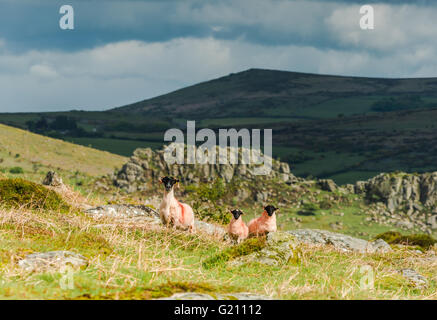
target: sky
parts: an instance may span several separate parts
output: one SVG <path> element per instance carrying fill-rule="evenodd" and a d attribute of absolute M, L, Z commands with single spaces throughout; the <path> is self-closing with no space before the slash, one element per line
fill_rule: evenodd
<path fill-rule="evenodd" d="M 393 78 L 418 77 L 437 77 L 437 1 L 417 1 L 273 0 L 35 0 L 0 0 L 0 112 L 31 112 L 73 110 L 104 110 L 150 98 L 201 82 L 252 68 L 260 68 L 326 74 Z M 359 10 L 365 4 L 373 5 L 375 15 L 375 29 L 363 31 L 359 25 L 361 16 Z M 63 30 L 59 27 L 60 7 L 67 4 L 74 8 L 74 30 Z"/>

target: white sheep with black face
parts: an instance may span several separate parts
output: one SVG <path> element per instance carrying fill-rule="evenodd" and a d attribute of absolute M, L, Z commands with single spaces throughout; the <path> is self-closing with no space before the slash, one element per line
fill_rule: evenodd
<path fill-rule="evenodd" d="M 248 225 L 249 231 L 249 235 L 254 236 L 261 236 L 266 234 L 270 232 L 277 232 L 276 216 L 275 212 L 277 212 L 279 208 L 276 208 L 272 205 L 267 205 L 262 213 L 261 217 L 255 218 L 250 221 Z"/>
<path fill-rule="evenodd" d="M 233 209 L 235 210 L 229 211 L 232 213 L 233 217 L 230 223 L 228 228 L 228 232 L 231 238 L 239 243 L 248 237 L 249 231 L 249 230 L 242 218 L 243 213 L 242 211 L 238 209 Z"/>
<path fill-rule="evenodd" d="M 160 206 L 159 211 L 161 219 L 164 225 L 171 226 L 179 229 L 188 230 L 192 233 L 194 230 L 194 214 L 192 208 L 188 204 L 182 203 L 177 200 L 174 195 L 174 188 L 176 184 L 180 181 L 172 177 L 164 177 L 159 180 L 164 185 L 164 194 L 163 199 Z"/>

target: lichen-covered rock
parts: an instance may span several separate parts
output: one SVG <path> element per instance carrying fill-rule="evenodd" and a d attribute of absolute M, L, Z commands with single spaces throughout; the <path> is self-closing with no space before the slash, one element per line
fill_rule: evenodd
<path fill-rule="evenodd" d="M 393 251 L 391 247 L 387 242 L 382 239 L 378 239 L 369 243 L 372 245 L 374 251 L 377 252 L 385 253 Z"/>
<path fill-rule="evenodd" d="M 268 233 L 265 247 L 259 251 L 231 260 L 230 264 L 236 266 L 254 262 L 267 265 L 282 265 L 288 263 L 298 263 L 300 258 L 300 249 L 295 238 L 286 232 L 277 231 L 277 232 Z"/>
<path fill-rule="evenodd" d="M 415 287 L 419 289 L 422 289 L 427 287 L 428 283 L 427 279 L 423 276 L 418 273 L 413 269 L 402 269 L 401 272 L 404 278 L 405 278 L 410 281 L 411 284 Z"/>
<path fill-rule="evenodd" d="M 227 233 L 225 229 L 219 226 L 213 224 L 207 223 L 203 221 L 195 220 L 195 230 L 203 232 L 209 235 L 216 236 L 222 238 Z"/>
<path fill-rule="evenodd" d="M 121 217 L 147 217 L 159 219 L 159 213 L 155 210 L 147 206 L 139 205 L 114 204 L 112 205 L 106 205 L 93 208 L 86 210 L 85 213 L 92 216 L 97 218 L 102 217 L 112 217 L 116 218 Z"/>
<path fill-rule="evenodd" d="M 161 225 L 162 223 L 157 211 L 147 206 L 139 205 L 117 204 L 106 205 L 93 208 L 86 210 L 85 213 L 95 218 L 107 217 L 116 218 L 122 218 L 127 223 L 130 221 L 135 221 L 139 219 L 147 223 L 155 225 Z M 214 236 L 221 238 L 226 234 L 226 230 L 218 225 L 208 223 L 203 221 L 195 220 L 195 230 Z"/>
<path fill-rule="evenodd" d="M 400 221 L 396 221 L 394 225 L 399 228 L 407 230 L 409 230 L 414 228 L 414 224 L 411 222 L 406 220 L 402 221 L 402 220 Z"/>
<path fill-rule="evenodd" d="M 17 263 L 22 268 L 27 271 L 43 270 L 52 269 L 59 269 L 66 266 L 75 267 L 79 267 L 86 266 L 88 263 L 87 259 L 83 256 L 79 254 L 69 251 L 49 251 L 51 252 L 40 253 L 36 253 L 28 255 Z"/>
<path fill-rule="evenodd" d="M 427 221 L 428 224 L 430 225 L 431 229 L 437 229 L 437 214 L 435 214 L 431 216 L 430 215 Z"/>
<path fill-rule="evenodd" d="M 271 159 L 272 163 L 272 169 L 267 176 L 258 176 L 254 174 L 254 169 L 259 166 L 255 164 L 242 164 L 242 155 L 241 148 L 239 148 L 238 159 L 238 164 L 219 164 L 219 149 L 217 146 L 216 153 L 216 164 L 186 164 L 182 165 L 166 163 L 164 156 L 164 150 L 153 151 L 149 148 L 143 149 L 136 149 L 130 159 L 113 178 L 113 184 L 129 192 L 141 191 L 151 189 L 154 184 L 157 184 L 160 177 L 167 175 L 177 176 L 182 183 L 195 184 L 202 182 L 211 182 L 218 178 L 222 178 L 225 184 L 231 183 L 235 179 L 250 180 L 255 179 L 276 178 L 288 183 L 298 180 L 290 171 L 288 164 Z M 228 148 L 228 155 L 231 148 Z M 261 153 L 259 156 L 264 157 Z"/>
<path fill-rule="evenodd" d="M 58 187 L 63 185 L 63 182 L 61 177 L 54 171 L 49 171 L 43 181 L 42 184 L 48 186 Z"/>
<path fill-rule="evenodd" d="M 158 300 L 271 300 L 271 298 L 267 296 L 248 293 L 231 293 L 227 294 L 215 293 L 214 294 L 210 293 L 209 294 L 205 293 L 189 292 L 183 293 L 176 293 L 169 297 L 157 299 Z"/>
<path fill-rule="evenodd" d="M 299 229 L 288 231 L 288 233 L 294 236 L 299 241 L 310 244 L 331 245 L 337 249 L 346 252 L 358 252 L 362 253 L 385 252 L 391 251 L 390 247 L 386 242 L 385 244 L 380 241 L 372 242 L 346 235 L 318 229 Z"/>
<path fill-rule="evenodd" d="M 357 194 L 364 193 L 367 199 L 376 202 L 382 202 L 387 206 L 388 210 L 392 213 L 399 209 L 405 209 L 411 214 L 415 211 L 420 211 L 425 208 L 437 208 L 437 172 L 430 173 L 417 174 L 397 173 L 382 173 L 364 182 L 360 181 L 355 184 L 355 191 Z"/>
<path fill-rule="evenodd" d="M 335 192 L 338 188 L 334 181 L 331 179 L 320 179 L 318 182 L 318 184 L 322 190 L 330 192 Z"/>

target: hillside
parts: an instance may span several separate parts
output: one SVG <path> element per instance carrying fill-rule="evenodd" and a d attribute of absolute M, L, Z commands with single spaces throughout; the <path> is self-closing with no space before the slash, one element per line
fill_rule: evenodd
<path fill-rule="evenodd" d="M 427 219 L 435 216 L 437 189 L 437 173 L 418 176 L 395 173 L 379 176 L 367 182 L 340 187 L 327 180 L 306 180 L 294 177 L 287 164 L 274 161 L 271 175 L 255 177 L 241 167 L 223 165 L 210 175 L 201 174 L 206 167 L 167 166 L 163 161 L 161 152 L 138 149 L 129 160 L 102 152 L 29 133 L 18 129 L 0 126 L 6 138 L 1 141 L 4 164 L 23 164 L 24 174 L 15 174 L 8 171 L 3 175 L 36 178 L 57 165 L 64 176 L 75 175 L 71 170 L 86 168 L 97 196 L 90 199 L 75 192 L 76 180 L 64 179 L 65 184 L 42 185 L 21 179 L 0 176 L 0 299 L 180 299 L 192 297 L 223 299 L 436 299 L 436 285 L 437 241 L 433 239 L 437 225 Z M 163 226 L 156 212 L 162 197 L 162 187 L 156 180 L 162 175 L 171 173 L 181 178 L 181 186 L 176 191 L 177 198 L 193 207 L 195 214 L 195 233 L 190 233 Z M 261 206 L 267 202 L 280 207 L 277 217 L 278 230 L 265 237 L 251 238 L 236 246 L 226 235 L 226 226 L 230 220 L 229 208 L 242 208 L 246 222 L 260 214 Z M 127 161 L 116 174 L 100 177 L 91 160 L 108 169 L 118 161 Z M 37 173 L 31 174 L 25 165 L 36 165 Z M 74 167 L 67 158 L 75 159 Z M 29 160 L 38 159 L 43 165 Z M 396 205 L 393 211 L 390 202 Z"/>
<path fill-rule="evenodd" d="M 166 163 L 163 156 L 163 150 L 137 149 L 127 163 L 115 174 L 111 176 L 107 184 L 115 186 L 125 192 L 132 198 L 148 198 L 150 204 L 159 207 L 160 197 L 156 198 L 156 194 L 160 194 L 160 177 L 169 175 L 177 177 L 182 183 L 180 193 L 190 201 L 199 215 L 214 216 L 217 221 L 228 221 L 227 207 L 238 206 L 244 209 L 249 217 L 254 217 L 263 203 L 272 202 L 281 207 L 281 213 L 278 217 L 278 226 L 284 230 L 298 227 L 311 228 L 321 228 L 325 230 L 338 231 L 354 236 L 369 239 L 384 231 L 399 231 L 411 233 L 416 232 L 437 235 L 437 171 L 423 174 L 389 173 L 382 174 L 366 181 L 359 181 L 354 185 L 350 184 L 341 186 L 336 185 L 332 180 L 306 180 L 294 176 L 287 163 L 273 161 L 271 173 L 259 176 L 252 174 L 253 166 L 207 164 L 203 165 L 179 165 Z"/>
<path fill-rule="evenodd" d="M 436 280 L 435 265 L 437 260 L 435 240 L 422 236 L 403 236 L 393 233 L 381 235 L 368 241 L 336 233 L 320 230 L 288 228 L 279 223 L 280 231 L 271 233 L 266 237 L 248 239 L 237 246 L 225 236 L 224 226 L 215 223 L 200 221 L 200 216 L 196 215 L 196 228 L 194 234 L 165 227 L 150 206 L 126 206 L 118 199 L 117 204 L 101 206 L 85 210 L 90 204 L 82 197 L 66 197 L 65 191 L 70 186 L 46 187 L 17 179 L 0 179 L 0 279 L 0 299 L 155 299 L 159 298 L 182 299 L 192 297 L 222 299 L 436 299 Z M 53 199 L 49 207 L 44 200 L 48 195 Z M 312 193 L 316 190 L 308 186 L 304 193 Z M 33 199 L 34 206 L 29 206 L 29 199 Z M 196 198 L 203 194 L 198 189 Z M 23 186 L 27 192 L 21 194 Z M 281 213 L 280 219 L 286 219 Z"/>
<path fill-rule="evenodd" d="M 437 103 L 437 78 L 419 79 L 389 79 L 350 77 L 310 74 L 271 70 L 251 69 L 246 71 L 205 82 L 154 98 L 111 110 L 115 112 L 155 116 L 165 115 L 170 117 L 199 120 L 213 118 L 249 117 L 255 113 L 257 117 L 278 118 L 286 117 L 310 119 L 333 118 L 340 114 L 352 115 L 365 113 L 371 111 L 372 102 L 380 101 L 384 97 L 409 97 L 418 95 L 427 102 Z"/>
<path fill-rule="evenodd" d="M 1 172 L 6 175 L 12 176 L 20 174 L 31 179 L 40 181 L 41 177 L 46 173 L 48 169 L 52 169 L 72 173 L 77 172 L 89 176 L 97 176 L 112 173 L 116 167 L 120 168 L 126 160 L 124 157 L 106 152 L 78 145 L 32 133 L 27 131 L 3 125 L 0 124 L 0 166 Z M 11 173 L 11 168 L 21 168 L 22 172 L 18 169 Z"/>
<path fill-rule="evenodd" d="M 178 90 L 174 92 L 133 104 L 101 112 L 73 111 L 69 112 L 0 114 L 0 122 L 60 139 L 130 157 L 135 149 L 149 147 L 156 149 L 162 148 L 164 132 L 171 128 L 185 128 L 187 120 L 196 120 L 196 128 L 269 128 L 273 129 L 273 156 L 289 164 L 294 174 L 299 177 L 331 178 L 340 184 L 366 180 L 382 172 L 403 171 L 409 173 L 437 171 L 437 135 L 435 120 L 437 116 L 437 78 L 401 79 L 387 79 L 331 76 L 270 70 L 251 69 L 246 71 L 230 75 Z"/>

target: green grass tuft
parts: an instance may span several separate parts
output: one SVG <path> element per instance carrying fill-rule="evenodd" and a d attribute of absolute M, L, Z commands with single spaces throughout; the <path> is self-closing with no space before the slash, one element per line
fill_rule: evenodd
<path fill-rule="evenodd" d="M 9 173 L 14 174 L 23 174 L 24 172 L 23 168 L 19 167 L 13 167 L 9 169 Z"/>
<path fill-rule="evenodd" d="M 48 189 L 43 186 L 20 178 L 14 179 L 4 179 L 0 180 L 0 202 L 8 207 L 51 210 L 58 210 L 64 212 L 70 210 L 70 206 L 54 191 Z"/>
<path fill-rule="evenodd" d="M 245 256 L 258 251 L 262 250 L 266 245 L 266 237 L 259 237 L 257 238 L 251 238 L 246 240 L 238 245 L 227 248 L 217 255 L 210 258 L 203 262 L 203 266 L 207 269 L 211 268 L 219 264 L 224 263 L 231 260 L 241 256 Z"/>
<path fill-rule="evenodd" d="M 376 239 L 381 239 L 385 241 L 390 244 L 400 244 L 407 245 L 418 246 L 424 249 L 428 249 L 437 243 L 437 240 L 436 240 L 430 236 L 425 234 L 421 234 L 403 235 L 399 232 L 393 231 L 389 231 L 384 233 L 383 233 L 376 236 Z"/>

